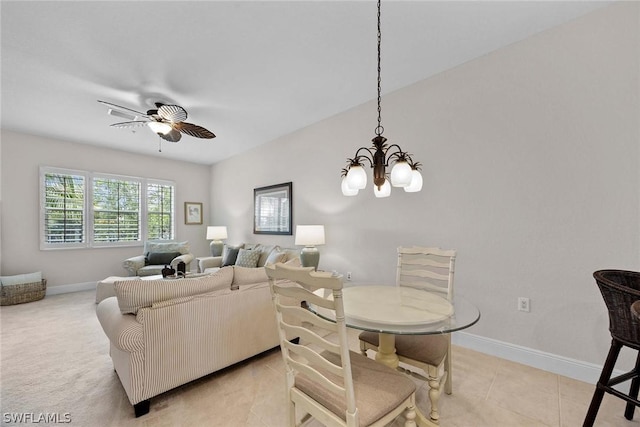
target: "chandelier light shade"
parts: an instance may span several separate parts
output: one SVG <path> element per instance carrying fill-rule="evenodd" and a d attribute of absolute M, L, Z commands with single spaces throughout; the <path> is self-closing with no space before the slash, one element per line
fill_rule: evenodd
<path fill-rule="evenodd" d="M 412 179 L 410 185 L 406 187 L 404 187 L 405 192 L 417 192 L 421 191 L 423 183 L 423 179 L 421 174 L 420 173 L 417 169 L 412 169 Z"/>
<path fill-rule="evenodd" d="M 380 198 L 389 197 L 391 193 L 391 185 L 388 180 L 385 179 L 384 183 L 382 186 L 378 187 L 379 186 L 374 186 L 374 193 L 377 198 Z"/>
<path fill-rule="evenodd" d="M 214 257 L 222 255 L 223 249 L 223 244 L 222 240 L 227 239 L 227 226 L 208 226 L 207 229 L 206 240 L 213 240 L 210 244 L 211 255 Z"/>
<path fill-rule="evenodd" d="M 348 196 L 354 196 L 358 194 L 359 190 L 349 187 L 346 176 L 343 176 L 342 181 L 341 187 L 343 195 Z"/>
<path fill-rule="evenodd" d="M 378 124 L 374 131 L 376 136 L 372 139 L 373 147 L 361 147 L 357 150 L 353 158 L 348 159 L 346 168 L 341 171 L 343 177 L 341 187 L 344 196 L 354 196 L 367 185 L 367 175 L 364 167 L 368 164 L 373 170 L 374 193 L 376 197 L 388 197 L 391 192 L 391 186 L 402 187 L 408 192 L 416 192 L 422 189 L 422 177 L 419 171 L 421 166 L 419 162 L 414 162 L 410 154 L 404 151 L 396 144 L 387 145 L 387 139 L 382 135 L 384 131 L 381 122 L 381 1 L 378 0 L 377 5 L 378 10 L 377 19 L 377 100 Z M 387 175 L 387 169 L 392 166 L 391 173 Z"/>
<path fill-rule="evenodd" d="M 314 267 L 317 271 L 320 255 L 318 250 L 315 245 L 325 245 L 325 233 L 323 225 L 297 225 L 296 228 L 295 241 L 295 245 L 301 245 L 305 246 L 301 251 L 300 258 L 303 267 Z"/>

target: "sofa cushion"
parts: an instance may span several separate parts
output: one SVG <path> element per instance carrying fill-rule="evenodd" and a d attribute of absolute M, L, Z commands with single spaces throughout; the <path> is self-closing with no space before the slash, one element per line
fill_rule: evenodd
<path fill-rule="evenodd" d="M 139 309 L 145 307 L 151 307 L 155 302 L 189 296 L 221 289 L 230 288 L 234 274 L 233 268 L 222 268 L 217 272 L 213 274 L 191 279 L 130 280 L 116 281 L 114 285 L 120 311 L 124 314 L 129 313 L 136 314 Z"/>
<path fill-rule="evenodd" d="M 268 282 L 268 277 L 264 268 L 251 268 L 243 267 L 236 265 L 233 268 L 233 282 L 231 288 L 236 289 L 242 285 L 260 283 L 264 282 Z"/>
<path fill-rule="evenodd" d="M 262 253 L 258 250 L 254 250 L 240 249 L 236 260 L 235 265 L 243 267 L 255 268 Z"/>
<path fill-rule="evenodd" d="M 181 252 L 150 252 L 145 257 L 145 261 L 146 265 L 166 265 L 170 264 L 173 259 L 181 255 Z"/>
<path fill-rule="evenodd" d="M 144 253 L 159 252 L 178 252 L 181 254 L 186 254 L 190 253 L 189 241 L 178 242 L 174 241 L 166 241 L 149 241 L 145 242 Z"/>
<path fill-rule="evenodd" d="M 35 273 L 21 274 L 10 276 L 0 276 L 0 283 L 5 286 L 12 285 L 16 285 L 32 283 L 40 283 L 42 280 L 42 272 L 33 272 Z"/>

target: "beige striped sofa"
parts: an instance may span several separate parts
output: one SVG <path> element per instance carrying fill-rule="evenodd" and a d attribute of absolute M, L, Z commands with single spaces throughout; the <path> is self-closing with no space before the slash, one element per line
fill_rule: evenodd
<path fill-rule="evenodd" d="M 195 278 L 150 281 L 126 280 L 114 282 L 116 297 L 105 298 L 97 307 L 97 317 L 110 342 L 110 354 L 114 367 L 137 417 L 148 413 L 151 398 L 169 390 L 278 346 L 279 342 L 274 309 L 264 268 L 250 268 L 227 266 L 213 274 Z"/>

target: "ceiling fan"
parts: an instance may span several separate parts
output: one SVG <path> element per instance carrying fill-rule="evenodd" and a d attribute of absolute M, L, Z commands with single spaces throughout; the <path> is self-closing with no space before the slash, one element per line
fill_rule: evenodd
<path fill-rule="evenodd" d="M 215 138 L 215 134 L 211 132 L 203 127 L 190 123 L 184 122 L 187 117 L 187 112 L 183 107 L 176 105 L 168 105 L 158 102 L 155 103 L 156 109 L 149 110 L 145 113 L 104 101 L 98 100 L 98 102 L 110 107 L 108 113 L 112 115 L 128 119 L 131 121 L 117 123 L 110 125 L 111 127 L 122 128 L 127 128 L 143 126 L 148 126 L 151 130 L 159 135 L 163 139 L 172 142 L 178 142 L 181 138 L 181 133 L 195 137 L 208 139 Z"/>

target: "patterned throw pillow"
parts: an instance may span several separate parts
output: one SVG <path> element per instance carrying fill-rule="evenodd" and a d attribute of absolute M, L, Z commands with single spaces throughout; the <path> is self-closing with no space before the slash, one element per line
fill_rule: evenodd
<path fill-rule="evenodd" d="M 235 265 L 242 267 L 254 268 L 256 267 L 262 251 L 254 250 L 240 249 L 237 258 Z"/>

